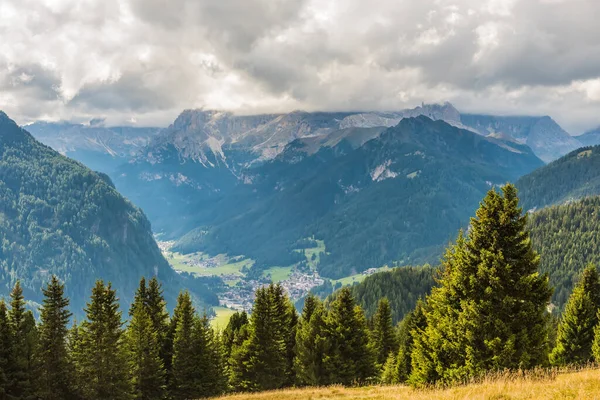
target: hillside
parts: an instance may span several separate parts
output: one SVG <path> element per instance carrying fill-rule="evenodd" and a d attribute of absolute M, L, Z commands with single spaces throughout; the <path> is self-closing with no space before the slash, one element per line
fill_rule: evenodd
<path fill-rule="evenodd" d="M 600 382 L 597 369 L 586 369 L 581 371 L 559 374 L 554 377 L 542 378 L 521 378 L 509 376 L 486 380 L 482 383 L 472 384 L 445 389 L 419 390 L 410 388 L 406 386 L 374 386 L 354 388 L 337 386 L 318 388 L 291 389 L 263 392 L 252 394 L 241 394 L 219 397 L 224 400 L 276 400 L 280 399 L 293 400 L 319 399 L 338 400 L 454 400 L 464 399 L 468 400 L 509 399 L 513 400 L 538 399 L 570 399 L 579 400 L 596 399 L 600 397 Z"/>
<path fill-rule="evenodd" d="M 588 263 L 600 264 L 600 221 L 598 217 L 600 213 L 600 197 L 591 197 L 564 205 L 549 207 L 531 214 L 529 222 L 532 242 L 535 248 L 541 255 L 541 271 L 549 273 L 551 285 L 555 287 L 553 302 L 560 306 L 564 305 L 578 276 Z"/>
<path fill-rule="evenodd" d="M 580 148 L 557 160 L 519 179 L 516 183 L 523 206 L 527 209 L 539 208 L 554 204 L 558 204 L 579 199 L 586 196 L 600 194 L 600 146 Z"/>
<path fill-rule="evenodd" d="M 187 286 L 194 288 L 200 302 L 207 305 L 214 303 L 215 297 L 198 283 L 177 275 L 163 257 L 152 235 L 150 224 L 141 210 L 133 205 L 118 193 L 107 176 L 94 172 L 38 142 L 27 132 L 19 127 L 0 111 L 0 196 L 2 207 L 0 211 L 0 294 L 6 295 L 16 280 L 21 280 L 29 299 L 39 303 L 41 296 L 41 288 L 53 273 L 64 281 L 68 289 L 67 294 L 72 300 L 72 311 L 79 313 L 96 279 L 111 281 L 126 306 L 130 302 L 141 276 L 157 276 L 164 284 L 166 299 L 173 307 L 178 290 Z"/>
<path fill-rule="evenodd" d="M 481 136 L 426 117 L 403 119 L 399 124 L 357 148 L 343 140 L 333 147 L 326 147 L 312 155 L 302 152 L 302 144 L 293 143 L 275 160 L 244 172 L 249 184 L 239 185 L 214 208 L 210 219 L 196 219 L 199 227 L 183 237 L 177 244 L 178 251 L 241 254 L 256 260 L 256 265 L 287 265 L 301 260 L 294 251 L 298 240 L 312 236 L 325 241 L 326 252 L 320 256 L 319 272 L 326 277 L 338 278 L 397 261 L 403 265 L 437 261 L 443 247 L 468 220 L 479 201 L 491 186 L 511 181 L 544 164 L 527 147 Z"/>
<path fill-rule="evenodd" d="M 367 318 L 371 318 L 375 314 L 379 300 L 384 297 L 388 298 L 392 312 L 392 320 L 395 325 L 401 321 L 406 314 L 414 309 L 418 300 L 423 299 L 428 295 L 435 283 L 434 277 L 436 272 L 435 268 L 426 265 L 421 267 L 400 267 L 387 271 L 376 273 L 367 277 L 361 282 L 351 287 L 351 292 L 356 301 L 363 309 Z M 332 300 L 337 296 L 335 294 L 329 298 Z"/>

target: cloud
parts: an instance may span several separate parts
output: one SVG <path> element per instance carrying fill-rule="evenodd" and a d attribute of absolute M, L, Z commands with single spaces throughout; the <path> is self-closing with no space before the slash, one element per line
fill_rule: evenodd
<path fill-rule="evenodd" d="M 397 109 L 425 102 L 450 100 L 462 111 L 507 114 L 550 114 L 574 134 L 600 123 L 597 110 L 600 105 L 600 27 L 596 21 L 600 8 L 598 0 L 382 0 L 376 3 L 355 0 L 85 0 L 3 0 L 0 9 L 0 107 L 22 123 L 38 119 L 88 120 L 94 117 L 106 118 L 106 123 L 168 124 L 184 108 L 199 107 L 227 109 L 243 113 L 278 112 L 296 109 L 319 110 Z"/>

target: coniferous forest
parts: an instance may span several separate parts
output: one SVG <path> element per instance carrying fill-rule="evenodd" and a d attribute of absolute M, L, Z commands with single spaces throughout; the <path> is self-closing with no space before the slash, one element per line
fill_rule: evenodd
<path fill-rule="evenodd" d="M 557 325 L 547 309 L 553 292 L 547 275 L 539 273 L 540 256 L 533 250 L 527 227 L 527 215 L 522 213 L 514 186 L 506 184 L 501 192 L 490 190 L 471 221 L 471 227 L 448 248 L 431 293 L 419 299 L 396 327 L 397 307 L 406 308 L 405 303 L 381 298 L 368 319 L 351 288 L 342 288 L 326 303 L 309 294 L 299 314 L 281 286 L 273 284 L 257 289 L 252 313 L 236 312 L 223 332 L 212 328 L 206 315 L 198 313 L 188 292 L 180 292 L 173 313 L 169 315 L 159 280 L 141 280 L 129 310 L 121 310 L 118 295 L 109 282 L 97 281 L 86 304 L 84 321 L 73 320 L 64 285 L 54 276 L 46 285 L 38 322 L 27 308 L 20 282 L 13 287 L 8 304 L 0 301 L 0 399 L 192 399 L 216 396 L 229 391 L 256 391 L 296 386 L 357 385 L 376 383 L 406 383 L 418 387 L 466 382 L 490 372 L 583 363 L 600 359 L 600 326 L 598 322 L 600 283 L 597 269 L 590 264 L 580 276 Z M 427 268 L 419 272 L 425 288 L 432 274 Z"/>

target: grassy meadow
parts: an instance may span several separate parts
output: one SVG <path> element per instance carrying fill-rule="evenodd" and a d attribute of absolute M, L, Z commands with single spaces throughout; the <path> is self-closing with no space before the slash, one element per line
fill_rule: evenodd
<path fill-rule="evenodd" d="M 596 368 L 587 368 L 574 372 L 557 372 L 545 373 L 543 377 L 506 375 L 488 378 L 479 383 L 443 389 L 418 390 L 405 386 L 373 386 L 350 388 L 339 386 L 316 388 L 290 389 L 249 394 L 242 394 L 223 396 L 220 400 L 363 400 L 474 400 L 513 400 L 536 399 L 570 399 L 585 400 L 600 399 L 600 370 Z"/>

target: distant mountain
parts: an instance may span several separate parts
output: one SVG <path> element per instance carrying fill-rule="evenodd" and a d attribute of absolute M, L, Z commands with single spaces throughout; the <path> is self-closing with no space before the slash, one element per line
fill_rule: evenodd
<path fill-rule="evenodd" d="M 117 192 L 108 176 L 93 171 L 38 142 L 26 131 L 19 127 L 0 111 L 0 295 L 7 295 L 15 280 L 21 280 L 30 300 L 41 302 L 41 289 L 53 273 L 65 281 L 73 312 L 79 315 L 97 278 L 112 282 L 125 306 L 131 301 L 141 277 L 157 276 L 164 284 L 166 298 L 173 307 L 178 291 L 184 287 L 190 287 L 200 303 L 206 305 L 215 304 L 216 298 L 197 281 L 176 274 L 163 257 L 152 235 L 150 224 L 141 210 L 134 206 Z"/>
<path fill-rule="evenodd" d="M 502 134 L 507 135 L 520 143 L 525 144 L 530 147 L 539 158 L 546 162 L 550 162 L 571 151 L 581 146 L 581 143 L 575 138 L 571 136 L 563 129 L 551 118 L 547 116 L 540 117 L 520 116 L 501 116 L 466 114 L 461 114 L 460 119 L 461 123 L 478 133 L 483 135 L 496 134 Z"/>
<path fill-rule="evenodd" d="M 591 146 L 600 145 L 600 127 L 598 127 L 583 134 L 575 137 L 583 146 Z"/>
<path fill-rule="evenodd" d="M 88 167 L 94 170 L 110 174 L 119 166 L 126 163 L 150 142 L 151 138 L 158 134 L 161 128 L 115 127 L 104 127 L 102 121 L 91 121 L 90 125 L 77 124 L 62 122 L 53 123 L 49 122 L 36 122 L 25 127 L 36 139 L 64 155 L 84 163 Z"/>
<path fill-rule="evenodd" d="M 395 126 L 403 118 L 424 115 L 435 120 L 445 120 L 451 124 L 461 127 L 459 112 L 449 102 L 441 105 L 424 105 L 412 109 L 395 112 L 370 112 L 310 113 L 298 111 L 286 114 L 270 114 L 249 116 L 237 115 L 227 112 L 204 110 L 185 110 L 172 125 L 160 132 L 138 156 L 111 174 L 119 190 L 145 211 L 153 222 L 154 228 L 169 238 L 174 238 L 191 228 L 197 219 L 192 220 L 187 216 L 201 208 L 211 212 L 211 205 L 228 195 L 230 190 L 241 182 L 248 182 L 252 175 L 248 170 L 279 156 L 288 145 L 296 140 L 300 140 L 305 148 L 302 152 L 315 153 L 323 147 L 331 148 L 344 140 L 355 148 L 376 137 L 388 127 Z"/>
<path fill-rule="evenodd" d="M 201 215 L 190 215 L 188 220 L 199 226 L 180 239 L 176 247 L 183 252 L 200 250 L 212 253 L 243 254 L 256 260 L 258 265 L 287 265 L 297 260 L 298 253 L 293 252 L 296 242 L 305 237 L 314 236 L 325 241 L 327 253 L 322 255 L 319 270 L 324 276 L 336 278 L 395 261 L 405 265 L 437 260 L 443 246 L 463 227 L 485 193 L 492 186 L 511 181 L 544 164 L 526 146 L 482 136 L 422 116 L 404 119 L 396 126 L 383 131 L 380 135 L 358 147 L 345 140 L 311 154 L 303 151 L 305 140 L 294 141 L 274 160 L 244 171 L 243 180 L 209 210 L 198 208 Z"/>
<path fill-rule="evenodd" d="M 563 157 L 519 179 L 516 183 L 523 206 L 527 209 L 540 208 L 550 205 L 568 202 L 587 196 L 600 194 L 600 146 L 584 147 L 574 151 Z"/>

